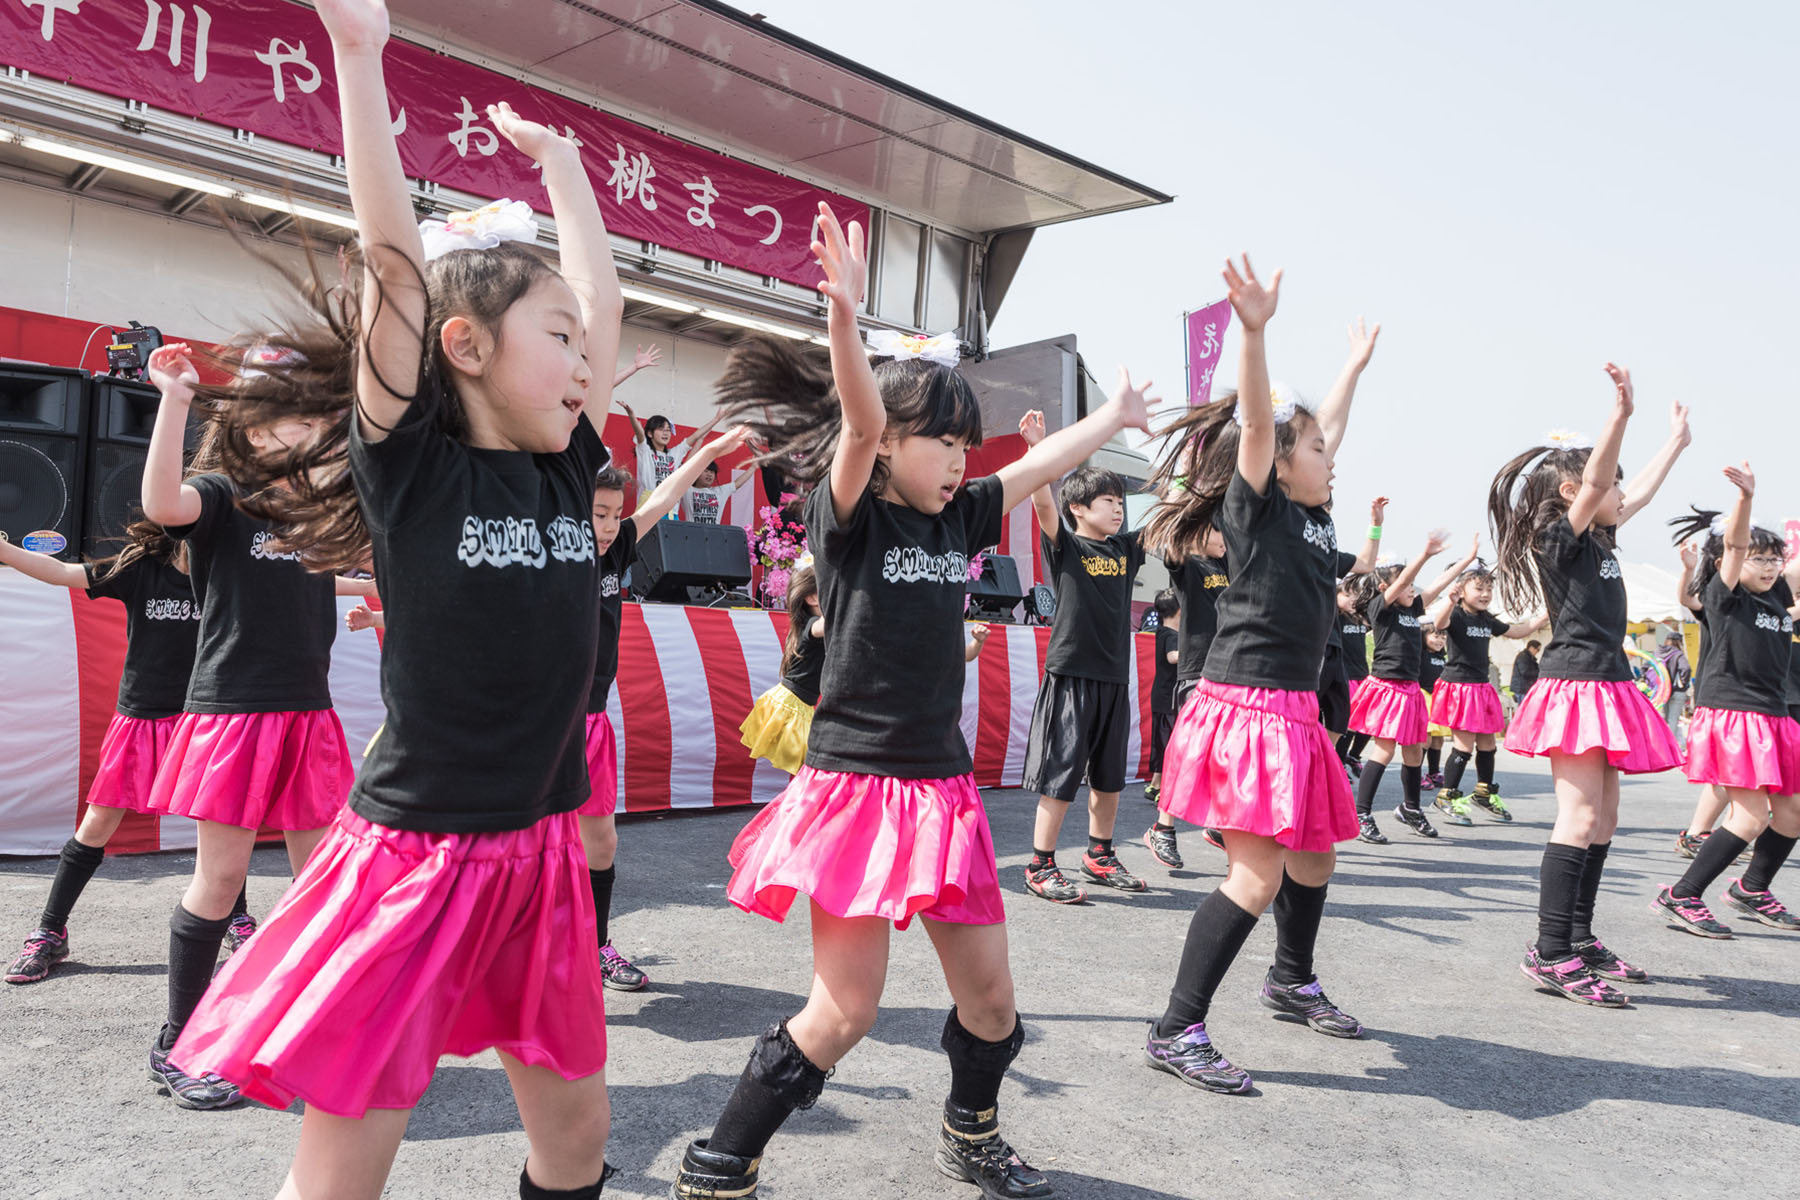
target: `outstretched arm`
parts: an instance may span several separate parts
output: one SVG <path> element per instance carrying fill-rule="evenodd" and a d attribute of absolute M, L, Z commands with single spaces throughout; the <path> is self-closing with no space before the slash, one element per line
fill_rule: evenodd
<path fill-rule="evenodd" d="M 965 646 L 965 662 L 972 662 L 981 652 L 990 633 L 990 628 L 987 624 L 977 623 L 971 625 L 968 630 L 968 635 Z"/>
<path fill-rule="evenodd" d="M 1679 550 L 1682 568 L 1678 578 L 1678 600 L 1683 607 L 1697 614 L 1703 610 L 1703 604 L 1690 591 L 1695 570 L 1698 564 L 1699 551 L 1692 539 L 1682 543 Z"/>
<path fill-rule="evenodd" d="M 147 519 L 165 527 L 189 526 L 200 519 L 203 504 L 198 490 L 183 481 L 183 450 L 187 423 L 198 375 L 189 358 L 189 347 L 184 342 L 161 346 L 151 354 L 147 369 L 161 396 L 142 475 L 142 506 Z"/>
<path fill-rule="evenodd" d="M 828 302 L 828 333 L 833 379 L 842 410 L 842 425 L 828 479 L 835 518 L 840 523 L 848 521 L 869 486 L 887 414 L 855 318 L 866 289 L 868 272 L 863 229 L 853 221 L 846 232 L 827 204 L 820 202 L 819 238 L 810 246 L 827 277 L 817 286 Z"/>
<path fill-rule="evenodd" d="M 1440 575 L 1421 593 L 1427 607 L 1433 605 L 1437 600 L 1475 561 L 1479 555 L 1480 536 L 1478 533 L 1474 539 L 1469 554 Z"/>
<path fill-rule="evenodd" d="M 1147 395 L 1150 383 L 1134 387 L 1127 372 L 1121 367 L 1119 384 L 1111 400 L 1080 421 L 1046 437 L 1019 459 L 996 472 L 1003 488 L 1003 507 L 1009 510 L 1025 498 L 1079 465 L 1125 427 L 1149 431 L 1149 412 L 1159 402 Z"/>
<path fill-rule="evenodd" d="M 1440 553 L 1447 546 L 1447 537 L 1435 535 L 1429 539 L 1423 551 L 1412 559 L 1386 587 L 1383 592 L 1385 604 L 1396 604 L 1399 596 L 1415 583 L 1426 561 Z"/>
<path fill-rule="evenodd" d="M 1738 466 L 1725 468 L 1724 475 L 1738 490 L 1728 516 L 1724 539 L 1724 550 L 1719 569 L 1719 579 L 1727 589 L 1735 589 L 1740 582 L 1750 546 L 1751 506 L 1755 488 L 1755 479 L 1747 461 Z"/>
<path fill-rule="evenodd" d="M 1383 495 L 1371 502 L 1370 515 L 1371 523 L 1363 545 L 1350 572 L 1351 575 L 1369 574 L 1379 560 L 1383 522 L 1389 499 Z"/>
<path fill-rule="evenodd" d="M 1648 504 L 1666 479 L 1676 460 L 1691 441 L 1687 406 L 1677 403 L 1672 406 L 1670 437 L 1652 460 L 1627 484 L 1620 522 L 1621 526 Z"/>
<path fill-rule="evenodd" d="M 385 610 L 372 610 L 366 605 L 360 604 L 352 607 L 346 614 L 345 621 L 347 629 L 354 632 L 370 629 L 385 631 Z"/>
<path fill-rule="evenodd" d="M 1061 524 L 1050 480 L 1046 482 L 1031 493 L 1033 508 L 1041 531 L 1053 545 L 1059 543 Z M 1019 432 L 1028 450 L 1040 444 L 1046 437 L 1046 429 L 1042 411 L 1030 410 L 1022 417 L 1019 426 Z"/>
<path fill-rule="evenodd" d="M 723 411 L 716 411 L 712 417 L 701 426 L 682 439 L 681 444 L 690 447 L 698 444 L 706 438 L 718 424 L 723 416 Z"/>
<path fill-rule="evenodd" d="M 613 381 L 615 389 L 640 371 L 660 362 L 661 350 L 655 343 L 648 348 L 638 345 L 632 364 L 617 371 Z"/>
<path fill-rule="evenodd" d="M 1277 309 L 1282 271 L 1277 268 L 1266 289 L 1256 277 L 1246 254 L 1243 258 L 1242 272 L 1228 260 L 1223 276 L 1228 287 L 1228 296 L 1239 319 L 1241 340 L 1237 411 L 1240 428 L 1237 469 L 1258 496 L 1263 496 L 1275 458 L 1276 434 L 1266 357 L 1265 328 Z"/>
<path fill-rule="evenodd" d="M 362 579 L 345 576 L 334 576 L 335 596 L 367 596 L 377 594 L 377 587 L 375 579 Z"/>
<path fill-rule="evenodd" d="M 647 443 L 647 435 L 642 421 L 637 416 L 629 403 L 621 401 L 619 405 L 627 417 L 631 428 L 635 444 L 641 445 Z"/>
<path fill-rule="evenodd" d="M 1546 612 L 1526 621 L 1510 625 L 1502 636 L 1513 639 L 1524 638 L 1536 633 L 1549 624 L 1549 618 Z"/>
<path fill-rule="evenodd" d="M 738 426 L 703 447 L 687 459 L 647 496 L 642 499 L 632 515 L 640 540 L 660 520 L 675 508 L 681 497 L 694 483 L 704 468 L 722 455 L 738 449 L 745 443 L 750 431 L 747 426 Z"/>
<path fill-rule="evenodd" d="M 1615 384 L 1615 402 L 1596 445 L 1589 456 L 1576 497 L 1570 507 L 1567 518 L 1575 534 L 1579 536 L 1588 530 L 1600 508 L 1615 487 L 1619 456 L 1626 425 L 1634 410 L 1634 396 L 1630 372 L 1609 362 L 1605 369 Z"/>
<path fill-rule="evenodd" d="M 1370 362 L 1381 328 L 1378 322 L 1371 330 L 1360 317 L 1356 324 L 1347 329 L 1350 345 L 1349 357 L 1316 414 L 1325 442 L 1328 456 L 1335 456 L 1345 435 L 1351 406 L 1360 376 Z"/>
<path fill-rule="evenodd" d="M 82 564 L 66 562 L 48 555 L 29 550 L 12 543 L 4 532 L 0 532 L 0 566 L 10 567 L 31 578 L 56 586 L 73 589 L 87 587 L 87 576 Z"/>

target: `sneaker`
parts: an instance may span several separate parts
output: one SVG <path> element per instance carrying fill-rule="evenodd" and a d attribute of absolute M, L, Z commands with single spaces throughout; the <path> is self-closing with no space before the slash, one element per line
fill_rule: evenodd
<path fill-rule="evenodd" d="M 1501 823 L 1511 823 L 1514 819 L 1513 815 L 1499 797 L 1497 788 L 1478 783 L 1475 791 L 1469 798 L 1471 804 L 1485 813 L 1494 820 Z"/>
<path fill-rule="evenodd" d="M 1800 920 L 1768 891 L 1752 892 L 1743 888 L 1741 879 L 1733 879 L 1724 894 L 1727 903 L 1754 918 L 1765 926 L 1786 931 L 1800 930 Z"/>
<path fill-rule="evenodd" d="M 1147 883 L 1127 870 L 1113 853 L 1104 853 L 1098 856 L 1084 852 L 1081 871 L 1090 879 L 1109 887 L 1128 892 L 1143 892 L 1147 890 Z"/>
<path fill-rule="evenodd" d="M 1222 831 L 1216 828 L 1206 827 L 1202 829 L 1203 840 L 1219 851 L 1225 851 L 1225 846 Z"/>
<path fill-rule="evenodd" d="M 40 928 L 25 940 L 20 954 L 8 966 L 5 977 L 6 982 L 13 984 L 26 984 L 40 981 L 47 977 L 53 967 L 69 956 L 69 945 L 66 930 L 58 932 Z"/>
<path fill-rule="evenodd" d="M 1088 896 L 1085 890 L 1067 881 L 1055 863 L 1051 863 L 1035 868 L 1030 866 L 1026 868 L 1025 886 L 1027 891 L 1050 901 L 1063 904 L 1072 904 L 1084 902 Z"/>
<path fill-rule="evenodd" d="M 1678 833 L 1676 840 L 1676 849 L 1681 856 L 1688 859 L 1693 859 L 1706 838 L 1710 835 L 1710 830 L 1697 835 L 1693 835 L 1684 830 Z"/>
<path fill-rule="evenodd" d="M 627 992 L 640 990 L 649 982 L 647 974 L 636 967 L 616 950 L 610 941 L 600 947 L 600 962 L 604 987 Z"/>
<path fill-rule="evenodd" d="M 1297 1017 L 1314 1030 L 1334 1037 L 1357 1038 L 1362 1036 L 1363 1028 L 1359 1022 L 1333 1005 L 1326 996 L 1316 977 L 1304 985 L 1287 985 L 1276 982 L 1272 967 L 1265 976 L 1260 995 L 1263 1005 L 1278 1012 Z"/>
<path fill-rule="evenodd" d="M 1396 817 L 1409 827 L 1414 833 L 1422 837 L 1434 839 L 1440 835 L 1420 809 L 1409 810 L 1403 805 L 1398 805 L 1395 810 Z"/>
<path fill-rule="evenodd" d="M 1152 783 L 1146 783 L 1144 790 L 1145 799 L 1154 805 L 1159 801 L 1161 789 L 1159 784 Z"/>
<path fill-rule="evenodd" d="M 1363 842 L 1376 845 L 1389 845 L 1389 840 L 1380 830 L 1371 814 L 1363 813 L 1358 815 L 1358 827 L 1357 839 Z"/>
<path fill-rule="evenodd" d="M 748 1158 L 713 1152 L 707 1149 L 707 1139 L 700 1139 L 690 1143 L 683 1155 L 671 1193 L 674 1200 L 712 1200 L 716 1197 L 731 1197 L 740 1200 L 749 1200 L 756 1195 L 760 1157 Z"/>
<path fill-rule="evenodd" d="M 1180 869 L 1185 865 L 1177 847 L 1177 835 L 1174 829 L 1164 829 L 1154 826 L 1145 833 L 1143 840 L 1158 861 L 1172 869 Z"/>
<path fill-rule="evenodd" d="M 1422 776 L 1422 783 L 1427 787 L 1433 789 L 1444 789 L 1445 778 L 1441 771 L 1433 771 Z"/>
<path fill-rule="evenodd" d="M 159 1043 L 153 1042 L 150 1054 L 149 1075 L 162 1091 L 168 1093 L 175 1103 L 185 1108 L 200 1110 L 221 1109 L 237 1105 L 244 1099 L 237 1086 L 211 1073 L 198 1077 L 192 1077 L 168 1061 L 168 1052 L 160 1048 Z"/>
<path fill-rule="evenodd" d="M 1145 1049 L 1146 1060 L 1153 1068 L 1176 1076 L 1192 1086 L 1224 1094 L 1242 1094 L 1254 1086 L 1251 1077 L 1220 1054 L 1212 1043 L 1203 1022 L 1190 1026 L 1176 1037 L 1165 1039 L 1156 1036 L 1154 1022 Z"/>
<path fill-rule="evenodd" d="M 1459 790 L 1446 788 L 1439 791 L 1434 801 L 1434 806 L 1444 814 L 1444 818 L 1448 823 L 1460 826 L 1473 826 L 1473 821 L 1468 812 L 1469 802 Z"/>
<path fill-rule="evenodd" d="M 1715 918 L 1701 898 L 1673 897 L 1671 886 L 1663 886 L 1658 892 L 1651 910 L 1662 914 L 1679 927 L 1698 936 L 1719 940 L 1731 939 L 1733 935 L 1729 929 Z"/>
<path fill-rule="evenodd" d="M 1633 983 L 1648 983 L 1649 977 L 1646 971 L 1620 958 L 1595 937 L 1573 943 L 1573 948 L 1577 955 L 1593 974 L 1604 978 Z"/>
<path fill-rule="evenodd" d="M 1527 955 L 1521 966 L 1522 973 L 1540 987 L 1547 988 L 1575 1002 L 1601 1007 L 1626 1007 L 1630 1002 L 1629 997 L 1592 973 L 1578 954 L 1557 962 L 1544 962 L 1534 944 L 1527 946 Z"/>
<path fill-rule="evenodd" d="M 1350 757 L 1345 760 L 1347 768 L 1354 779 L 1360 779 L 1363 768 L 1363 760 L 1356 757 Z"/>
<path fill-rule="evenodd" d="M 223 940 L 225 955 L 229 957 L 239 951 L 242 947 L 258 929 L 257 921 L 247 914 L 240 914 L 232 917 Z"/>
<path fill-rule="evenodd" d="M 1054 1189 L 1044 1175 L 1024 1162 L 1018 1153 L 998 1134 L 997 1108 L 978 1112 L 945 1102 L 939 1145 L 933 1159 L 939 1171 L 950 1178 L 978 1185 L 984 1200 L 1031 1200 L 1054 1195 Z"/>

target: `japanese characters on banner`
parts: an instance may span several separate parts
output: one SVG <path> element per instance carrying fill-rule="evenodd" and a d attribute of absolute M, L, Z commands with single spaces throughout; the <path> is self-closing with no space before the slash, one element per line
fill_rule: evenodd
<path fill-rule="evenodd" d="M 867 205 L 694 146 L 550 92 L 409 43 L 392 40 L 384 56 L 393 124 L 406 174 L 482 196 L 518 198 L 547 213 L 548 201 L 530 160 L 510 147 L 485 120 L 486 105 L 507 99 L 520 114 L 558 129 L 578 142 L 611 231 L 808 287 L 823 277 L 809 250 L 818 203 L 827 200 L 843 221 L 869 222 Z M 279 0 L 218 0 L 207 4 L 154 0 L 0 0 L 0 63 L 320 152 L 342 153 L 330 40 L 313 10 Z"/>
<path fill-rule="evenodd" d="M 1221 300 L 1186 314 L 1185 323 L 1189 403 L 1194 406 L 1209 403 L 1213 378 L 1220 361 L 1224 335 L 1231 318 L 1230 300 Z"/>

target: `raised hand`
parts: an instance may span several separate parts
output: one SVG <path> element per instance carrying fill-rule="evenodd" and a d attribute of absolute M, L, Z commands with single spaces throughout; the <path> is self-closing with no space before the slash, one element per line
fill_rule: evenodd
<path fill-rule="evenodd" d="M 1381 526 L 1384 522 L 1386 509 L 1391 500 L 1385 496 L 1379 496 L 1371 502 L 1370 514 L 1371 524 L 1375 526 Z"/>
<path fill-rule="evenodd" d="M 1470 550 L 1467 559 L 1472 562 L 1479 558 L 1480 550 L 1481 536 L 1478 532 L 1473 538 Z"/>
<path fill-rule="evenodd" d="M 191 347 L 185 342 L 164 344 L 153 352 L 147 364 L 149 377 L 163 395 L 185 400 L 192 398 L 194 387 L 199 381 L 199 375 L 191 360 Z"/>
<path fill-rule="evenodd" d="M 1365 325 L 1364 319 L 1359 317 L 1355 325 L 1347 327 L 1350 349 L 1350 360 L 1359 370 L 1366 367 L 1373 355 L 1381 328 L 1379 322 L 1370 328 Z"/>
<path fill-rule="evenodd" d="M 991 631 L 989 625 L 982 623 L 975 623 L 968 626 L 968 636 L 979 645 L 985 642 Z"/>
<path fill-rule="evenodd" d="M 1028 448 L 1040 443 L 1046 435 L 1046 426 L 1043 414 L 1038 410 L 1030 410 L 1019 421 L 1019 433 Z"/>
<path fill-rule="evenodd" d="M 1605 366 L 1605 370 L 1614 383 L 1616 391 L 1616 406 L 1621 415 L 1628 418 L 1634 413 L 1635 409 L 1633 384 L 1629 370 L 1609 362 Z"/>
<path fill-rule="evenodd" d="M 707 444 L 706 449 L 711 456 L 715 458 L 739 449 L 751 440 L 754 431 L 747 425 L 737 425 Z"/>
<path fill-rule="evenodd" d="M 817 288 L 829 301 L 852 315 L 863 300 L 866 290 L 868 271 L 863 230 L 859 222 L 851 222 L 846 232 L 826 202 L 819 204 L 819 237 L 811 243 L 811 249 L 827 276 Z"/>
<path fill-rule="evenodd" d="M 1692 436 L 1689 424 L 1689 406 L 1676 402 L 1671 405 L 1671 440 L 1683 448 L 1691 444 Z"/>
<path fill-rule="evenodd" d="M 495 129 L 515 147 L 539 164 L 558 154 L 578 154 L 578 149 L 572 139 L 539 122 L 527 119 L 516 113 L 507 101 L 487 106 L 487 114 Z"/>
<path fill-rule="evenodd" d="M 1436 529 L 1429 534 L 1424 556 L 1428 558 L 1441 553 L 1447 548 L 1450 542 L 1450 534 L 1448 530 Z"/>
<path fill-rule="evenodd" d="M 1753 498 L 1755 490 L 1755 478 L 1749 464 L 1746 460 L 1738 466 L 1724 468 L 1724 475 L 1740 492 L 1746 500 Z"/>
<path fill-rule="evenodd" d="M 315 0 L 314 6 L 337 51 L 378 50 L 387 42 L 390 32 L 389 14 L 384 0 Z"/>
<path fill-rule="evenodd" d="M 1681 544 L 1679 548 L 1680 561 L 1687 570 L 1692 571 L 1697 567 L 1699 560 L 1699 548 L 1693 540 L 1689 539 Z"/>
<path fill-rule="evenodd" d="M 1256 276 L 1246 253 L 1242 260 L 1242 270 L 1228 259 L 1222 275 L 1228 289 L 1228 296 L 1243 328 L 1248 331 L 1261 330 L 1274 315 L 1277 307 L 1282 270 L 1277 268 L 1266 287 Z"/>
<path fill-rule="evenodd" d="M 1121 365 L 1119 372 L 1119 382 L 1115 389 L 1113 399 L 1119 406 L 1121 419 L 1124 427 L 1150 432 L 1150 414 L 1161 402 L 1160 397 L 1153 397 L 1149 393 L 1153 381 L 1145 380 L 1141 386 L 1134 386 L 1126 369 Z"/>
<path fill-rule="evenodd" d="M 376 615 L 366 604 L 358 604 L 349 609 L 345 616 L 345 622 L 347 629 L 353 632 L 361 631 L 376 627 Z"/>
<path fill-rule="evenodd" d="M 639 370 L 659 364 L 662 353 L 659 346 L 653 343 L 647 349 L 641 345 L 637 346 L 633 364 L 635 369 Z"/>

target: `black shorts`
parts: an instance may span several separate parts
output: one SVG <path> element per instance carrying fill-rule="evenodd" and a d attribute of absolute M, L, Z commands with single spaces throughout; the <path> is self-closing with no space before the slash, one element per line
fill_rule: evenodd
<path fill-rule="evenodd" d="M 1126 781 L 1129 727 L 1134 710 L 1125 684 L 1051 674 L 1046 674 L 1032 716 L 1022 788 L 1061 801 L 1073 801 L 1079 793 L 1084 776 L 1094 791 L 1121 792 Z"/>
<path fill-rule="evenodd" d="M 1181 713 L 1201 681 L 1197 677 L 1185 680 L 1177 679 L 1173 693 L 1173 705 L 1174 711 L 1177 716 Z"/>
<path fill-rule="evenodd" d="M 1318 694 L 1321 722 L 1326 730 L 1339 735 L 1348 729 L 1350 713 L 1349 681 L 1342 660 L 1328 657 L 1323 666 Z"/>
<path fill-rule="evenodd" d="M 1152 717 L 1153 721 L 1150 766 L 1151 773 L 1156 774 L 1162 772 L 1164 757 L 1176 719 L 1176 713 L 1172 712 L 1153 712 Z"/>

